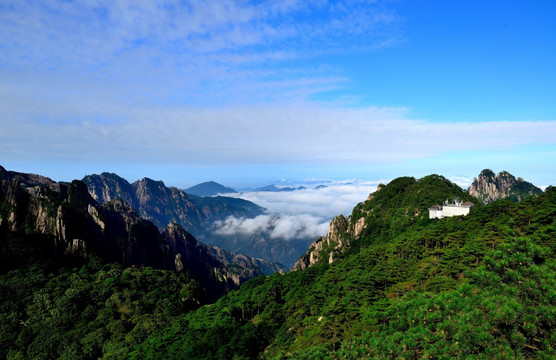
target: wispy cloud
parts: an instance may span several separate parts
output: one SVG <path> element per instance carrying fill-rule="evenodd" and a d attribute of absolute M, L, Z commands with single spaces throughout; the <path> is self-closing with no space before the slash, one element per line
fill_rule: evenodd
<path fill-rule="evenodd" d="M 356 204 L 366 199 L 371 192 L 375 191 L 379 181 L 367 182 L 369 181 L 352 180 L 354 181 L 328 181 L 326 187 L 317 189 L 305 184 L 308 188 L 301 190 L 280 192 L 258 191 L 247 191 L 236 194 L 226 194 L 229 196 L 236 196 L 254 202 L 267 209 L 269 213 L 293 215 L 310 214 L 325 219 L 330 220 L 334 217 L 340 214 L 349 215 Z M 382 182 L 388 182 L 388 179 Z"/>
<path fill-rule="evenodd" d="M 317 56 L 350 48 L 379 46 L 400 37 L 394 24 L 399 20 L 382 2 L 272 1 L 253 2 L 221 1 L 119 1 L 97 0 L 59 1 L 52 0 L 32 2 L 7 1 L 0 4 L 0 57 L 5 75 L 18 70 L 43 75 L 50 90 L 74 89 L 93 102 L 97 93 L 82 88 L 99 87 L 124 99 L 143 94 L 143 101 L 210 102 L 215 99 L 233 101 L 264 101 L 286 96 L 290 90 L 297 96 L 304 88 L 309 93 L 325 90 L 337 85 L 337 78 L 330 68 L 318 70 L 310 60 Z M 247 91 L 245 99 L 237 95 Z M 20 83 L 22 73 L 15 76 Z"/>

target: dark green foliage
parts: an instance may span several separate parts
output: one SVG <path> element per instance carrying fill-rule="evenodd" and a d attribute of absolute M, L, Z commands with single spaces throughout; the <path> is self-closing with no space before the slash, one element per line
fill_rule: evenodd
<path fill-rule="evenodd" d="M 47 263 L 36 253 L 33 265 L 24 263 L 10 271 L 0 275 L 0 358 L 51 359 L 95 359 L 101 357 L 112 359 L 127 359 L 129 349 L 145 340 L 152 332 L 165 326 L 175 318 L 198 307 L 204 296 L 198 284 L 181 274 L 149 268 L 126 268 L 113 264 L 104 264 L 97 258 L 90 259 L 88 263 L 78 268 L 59 267 L 51 262 Z M 31 254 L 36 250 L 29 249 L 24 253 Z"/>
<path fill-rule="evenodd" d="M 344 341 L 338 351 L 331 354 L 330 349 L 318 347 L 293 353 L 291 359 L 353 359 L 386 357 L 411 359 L 426 358 L 469 358 L 492 359 L 522 358 L 551 359 L 556 356 L 556 351 L 553 346 L 556 340 L 556 263 L 547 249 L 535 245 L 525 238 L 513 239 L 486 258 L 483 265 L 471 273 L 471 284 L 461 284 L 456 290 L 436 295 L 429 293 L 418 293 L 401 300 L 392 301 L 383 308 L 363 315 L 373 320 L 369 329 L 361 336 Z"/>

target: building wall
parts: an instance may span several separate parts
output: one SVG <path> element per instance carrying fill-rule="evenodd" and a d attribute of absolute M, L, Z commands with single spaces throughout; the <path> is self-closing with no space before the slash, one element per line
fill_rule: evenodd
<path fill-rule="evenodd" d="M 429 218 L 439 218 L 457 216 L 465 215 L 469 214 L 470 210 L 470 208 L 466 206 L 450 205 L 444 205 L 442 209 L 440 210 L 433 210 L 429 209 Z"/>
<path fill-rule="evenodd" d="M 470 208 L 469 207 L 465 207 L 449 205 L 445 205 L 442 210 L 443 217 L 447 217 L 465 215 L 469 214 L 470 210 Z"/>
<path fill-rule="evenodd" d="M 429 217 L 430 219 L 437 218 L 441 218 L 442 216 L 442 210 L 429 210 Z"/>

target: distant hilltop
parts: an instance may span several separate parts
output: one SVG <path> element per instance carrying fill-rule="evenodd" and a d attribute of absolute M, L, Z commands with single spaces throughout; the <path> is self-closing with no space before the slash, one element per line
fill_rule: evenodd
<path fill-rule="evenodd" d="M 269 185 L 259 188 L 255 189 L 255 191 L 274 192 L 290 192 L 298 190 L 303 190 L 307 189 L 307 188 L 303 186 L 293 187 L 277 187 L 276 185 L 272 184 L 273 185 Z"/>
<path fill-rule="evenodd" d="M 222 185 L 213 181 L 208 181 L 183 190 L 187 193 L 198 196 L 214 196 L 220 194 L 237 193 L 237 191 L 231 188 Z"/>

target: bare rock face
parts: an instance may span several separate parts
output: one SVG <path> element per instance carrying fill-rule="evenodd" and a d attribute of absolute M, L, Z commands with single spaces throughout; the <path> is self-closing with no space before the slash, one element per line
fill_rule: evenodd
<path fill-rule="evenodd" d="M 327 258 L 330 264 L 334 261 L 336 253 L 341 252 L 343 247 L 349 244 L 349 222 L 343 215 L 339 215 L 331 221 L 327 235 L 318 239 L 310 245 L 306 253 L 300 257 L 291 270 L 301 270 L 311 266 L 317 263 L 322 259 Z"/>
<path fill-rule="evenodd" d="M 87 186 L 92 197 L 100 203 L 116 199 L 120 199 L 135 209 L 142 218 L 151 221 L 162 230 L 170 223 L 178 223 L 198 239 L 205 240 L 210 233 L 211 225 L 217 220 L 223 220 L 230 216 L 251 218 L 262 213 L 264 209 L 252 203 L 243 200 L 220 197 L 206 199 L 194 196 L 174 187 L 168 187 L 161 181 L 156 181 L 148 178 L 144 178 L 131 183 L 115 174 L 106 172 L 99 175 L 89 175 L 84 177 L 83 181 Z"/>
<path fill-rule="evenodd" d="M 485 204 L 501 199 L 507 199 L 518 202 L 530 196 L 537 196 L 542 193 L 542 190 L 521 178 L 516 178 L 508 172 L 503 171 L 496 175 L 489 169 L 485 169 L 474 180 L 468 191 L 470 195 L 475 197 Z"/>
<path fill-rule="evenodd" d="M 354 237 L 357 238 L 365 228 L 366 227 L 365 218 L 366 217 L 361 217 L 355 222 L 354 229 Z"/>
<path fill-rule="evenodd" d="M 74 239 L 70 242 L 69 242 L 65 252 L 66 255 L 70 255 L 78 257 L 85 259 L 87 258 L 87 250 L 85 241 L 80 239 Z"/>
<path fill-rule="evenodd" d="M 137 209 L 137 200 L 135 197 L 135 192 L 131 184 L 124 179 L 115 174 L 104 172 L 99 175 L 89 175 L 83 178 L 83 180 L 87 185 L 90 194 L 97 202 L 102 203 L 113 200 L 117 198 L 121 199 L 128 204 Z"/>

